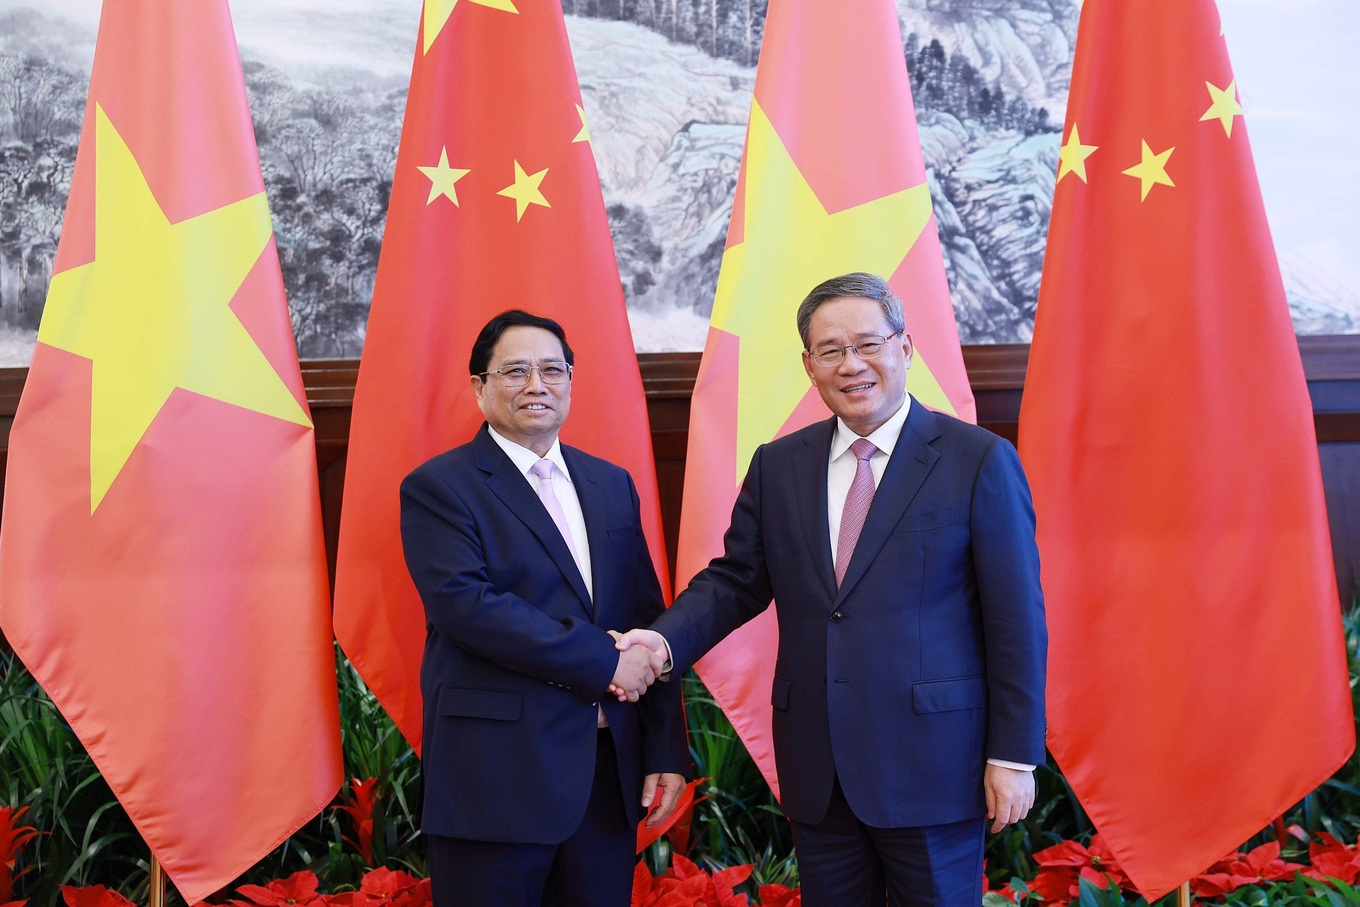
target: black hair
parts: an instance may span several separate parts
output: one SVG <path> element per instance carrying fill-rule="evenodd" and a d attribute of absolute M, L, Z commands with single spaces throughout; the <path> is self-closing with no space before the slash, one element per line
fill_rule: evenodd
<path fill-rule="evenodd" d="M 533 314 L 517 309 L 512 309 L 501 313 L 492 318 L 482 329 L 472 347 L 469 362 L 470 374 L 474 376 L 484 374 L 487 370 L 494 347 L 505 331 L 512 327 L 519 326 L 537 327 L 549 331 L 559 339 L 567 365 L 574 365 L 574 355 L 566 340 L 565 331 L 559 323 L 551 319 Z"/>

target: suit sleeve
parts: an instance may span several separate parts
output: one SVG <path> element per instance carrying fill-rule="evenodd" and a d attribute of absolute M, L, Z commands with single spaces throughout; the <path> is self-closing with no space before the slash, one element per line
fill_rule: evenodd
<path fill-rule="evenodd" d="M 735 503 L 729 527 L 723 538 L 724 552 L 693 578 L 686 589 L 652 627 L 665 637 L 672 650 L 674 673 L 682 673 L 727 635 L 768 607 L 772 599 L 772 589 L 765 556 L 761 509 L 764 446 L 757 449 Z"/>
<path fill-rule="evenodd" d="M 637 702 L 642 736 L 642 765 L 644 774 L 667 772 L 680 774 L 688 779 L 693 777 L 688 747 L 686 725 L 679 683 L 657 683 Z M 665 611 L 665 604 L 641 521 L 639 497 L 630 476 L 628 482 L 637 534 L 637 542 L 632 572 L 636 579 L 634 595 L 636 626 L 644 626 L 653 621 Z"/>
<path fill-rule="evenodd" d="M 597 700 L 611 682 L 619 659 L 609 634 L 584 619 L 554 619 L 530 602 L 494 587 L 488 579 L 487 556 L 472 513 L 456 492 L 430 469 L 419 469 L 406 478 L 401 485 L 401 530 L 406 563 L 425 606 L 427 623 L 455 645 L 506 668 L 554 684 L 567 687 L 585 702 Z"/>
<path fill-rule="evenodd" d="M 985 757 L 1035 765 L 1045 763 L 1045 691 L 1047 636 L 1031 493 L 1014 446 L 998 438 L 984 455 L 974 490 L 971 524 L 974 563 L 983 628 L 988 686 L 988 730 Z"/>

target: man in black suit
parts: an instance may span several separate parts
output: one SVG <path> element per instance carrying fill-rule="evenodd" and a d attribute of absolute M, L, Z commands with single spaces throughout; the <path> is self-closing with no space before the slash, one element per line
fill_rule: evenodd
<path fill-rule="evenodd" d="M 618 645 L 646 645 L 682 671 L 735 628 L 776 602 L 779 642 L 772 692 L 774 745 L 784 812 L 792 822 L 805 907 L 901 907 L 976 907 L 980 899 L 985 814 L 995 830 L 1024 817 L 1034 800 L 1033 767 L 1044 760 L 1046 635 L 1031 496 L 1016 451 L 1008 442 L 976 426 L 928 410 L 905 392 L 914 350 L 899 300 L 880 278 L 859 272 L 828 280 L 811 291 L 797 312 L 805 371 L 834 417 L 762 446 L 756 451 L 734 508 L 723 550 L 649 630 L 633 630 Z"/>
<path fill-rule="evenodd" d="M 486 423 L 469 443 L 437 456 L 412 472 L 401 485 L 401 525 L 406 562 L 426 608 L 427 640 L 421 671 L 424 700 L 423 829 L 429 836 L 434 899 L 439 907 L 626 907 L 630 899 L 636 828 L 645 808 L 660 799 L 647 821 L 657 823 L 675 808 L 689 761 L 678 687 L 671 685 L 637 701 L 655 675 L 646 649 L 619 653 L 608 630 L 646 624 L 665 609 L 640 521 L 638 495 L 627 471 L 557 441 L 570 407 L 573 356 L 562 328 L 554 321 L 515 310 L 493 317 L 472 347 L 471 382 Z"/>

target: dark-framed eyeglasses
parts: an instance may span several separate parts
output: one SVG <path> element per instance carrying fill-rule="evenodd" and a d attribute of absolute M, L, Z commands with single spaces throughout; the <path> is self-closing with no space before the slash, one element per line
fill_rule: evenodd
<path fill-rule="evenodd" d="M 538 365 L 516 364 L 481 373 L 478 377 L 485 382 L 489 376 L 497 376 L 506 387 L 524 386 L 529 382 L 532 372 L 537 371 L 543 384 L 548 385 L 558 385 L 568 382 L 572 376 L 573 368 L 569 363 L 558 361 L 550 361 Z"/>
<path fill-rule="evenodd" d="M 821 347 L 816 350 L 807 350 L 806 353 L 817 366 L 825 368 L 837 367 L 843 362 L 849 351 L 853 350 L 858 357 L 863 360 L 873 359 L 880 355 L 888 348 L 890 340 L 904 333 L 904 331 L 897 331 L 885 337 L 873 335 L 861 339 L 855 343 L 840 347 Z"/>

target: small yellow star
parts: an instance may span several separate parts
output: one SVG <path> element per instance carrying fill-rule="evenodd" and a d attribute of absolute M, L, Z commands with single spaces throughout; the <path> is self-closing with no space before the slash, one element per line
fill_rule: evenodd
<path fill-rule="evenodd" d="M 1098 146 L 1082 144 L 1080 138 L 1077 125 L 1074 123 L 1069 139 L 1060 149 L 1060 166 L 1057 179 L 1059 183 L 1069 173 L 1075 173 L 1083 182 L 1087 182 L 1085 162 L 1098 148 Z"/>
<path fill-rule="evenodd" d="M 591 143 L 591 136 L 584 108 L 579 104 L 575 105 L 581 124 L 581 128 L 572 141 L 573 143 L 584 142 Z"/>
<path fill-rule="evenodd" d="M 459 206 L 455 184 L 471 171 L 467 169 L 450 168 L 448 163 L 447 148 L 443 147 L 441 151 L 440 159 L 436 166 L 420 166 L 416 168 L 432 181 L 426 205 L 433 203 L 436 198 L 446 196 L 455 206 Z"/>
<path fill-rule="evenodd" d="M 423 12 L 423 53 L 428 54 L 433 43 L 443 29 L 459 0 L 425 0 Z M 518 10 L 515 6 L 513 0 L 469 0 L 469 2 L 486 7 L 517 14 Z"/>
<path fill-rule="evenodd" d="M 1174 187 L 1174 183 L 1166 173 L 1166 164 L 1175 149 L 1174 146 L 1163 152 L 1154 154 L 1145 139 L 1142 143 L 1142 158 L 1139 164 L 1122 171 L 1122 173 L 1137 178 L 1141 181 L 1141 200 L 1145 200 L 1153 185 L 1160 184 Z"/>
<path fill-rule="evenodd" d="M 1216 119 L 1220 120 L 1227 136 L 1231 137 L 1234 118 L 1243 115 L 1244 111 L 1236 97 L 1235 79 L 1225 89 L 1220 89 L 1206 80 L 1205 84 L 1212 101 L 1210 108 L 1200 117 L 1200 122 Z"/>
<path fill-rule="evenodd" d="M 514 162 L 515 180 L 513 184 L 497 192 L 498 195 L 516 199 L 516 219 L 518 223 L 530 204 L 552 207 L 538 188 L 549 170 L 546 168 L 533 174 L 527 174 L 517 160 Z"/>

